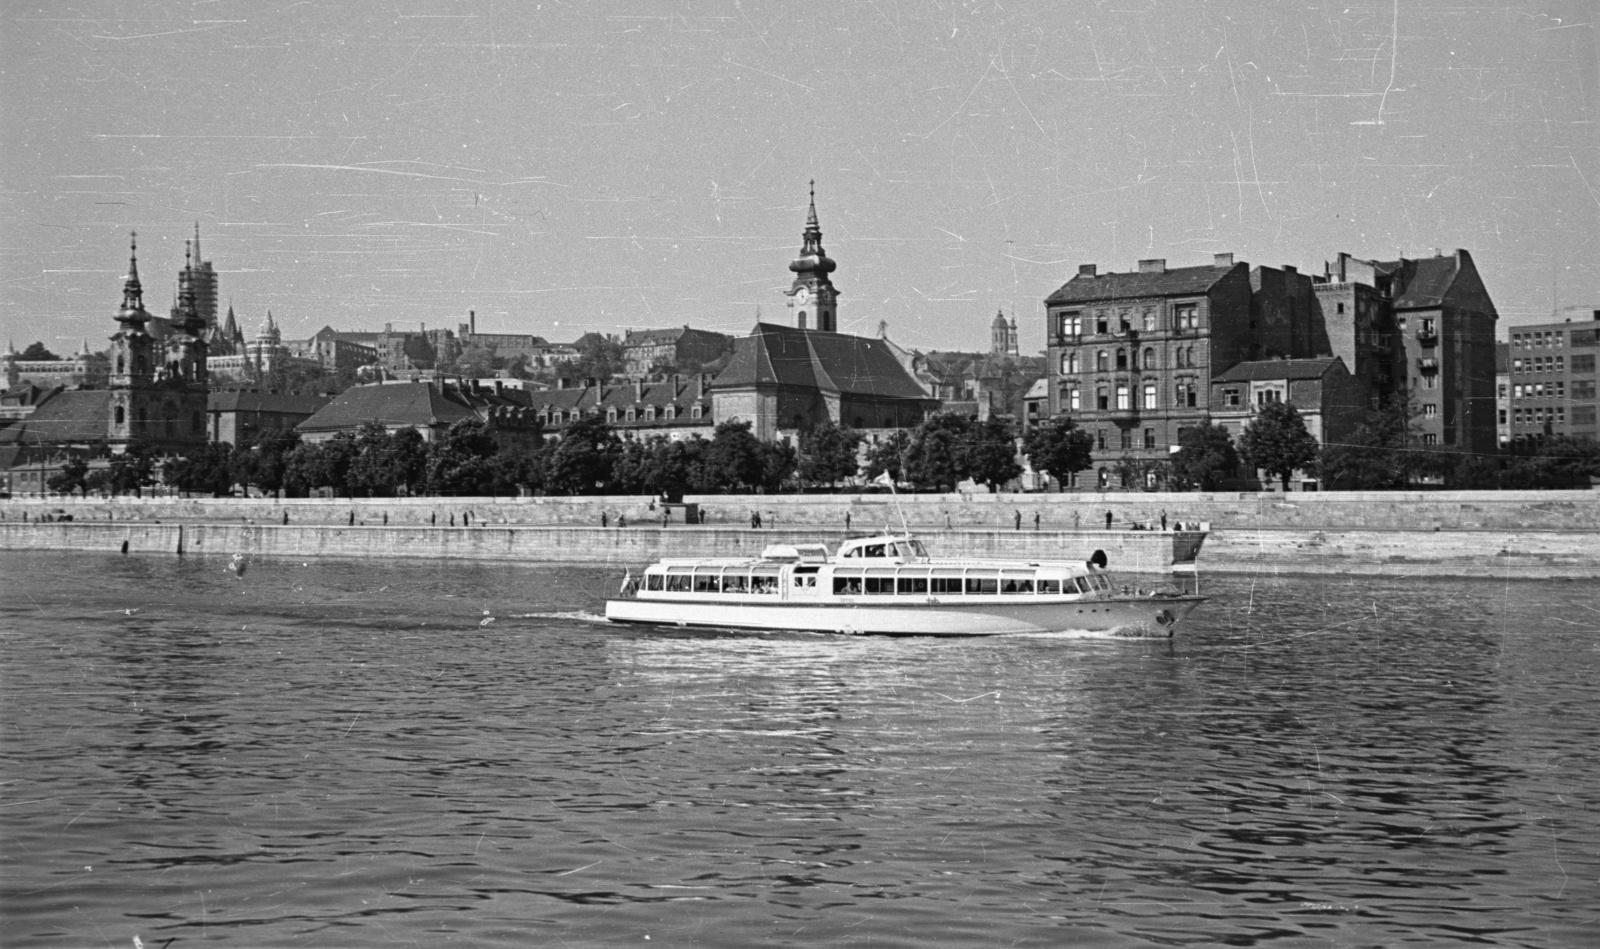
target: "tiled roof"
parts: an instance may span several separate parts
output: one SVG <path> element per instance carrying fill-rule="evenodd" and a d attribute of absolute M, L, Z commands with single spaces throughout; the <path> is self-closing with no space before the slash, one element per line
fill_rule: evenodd
<path fill-rule="evenodd" d="M 299 414 L 309 416 L 332 400 L 327 395 L 266 392 L 248 390 L 212 390 L 208 397 L 208 411 L 235 412 L 267 412 L 289 414 Z"/>
<path fill-rule="evenodd" d="M 29 383 L 0 394 L 0 404 L 19 406 L 36 406 L 41 404 L 64 388 L 60 386 L 46 388 Z"/>
<path fill-rule="evenodd" d="M 750 336 L 736 340 L 734 357 L 714 382 L 718 388 L 764 385 L 778 385 L 816 388 L 823 391 L 862 396 L 926 400 L 930 397 L 900 363 L 884 340 L 758 323 Z"/>
<path fill-rule="evenodd" d="M 1062 303 L 1108 301 L 1134 298 L 1205 294 L 1223 277 L 1240 264 L 1165 269 L 1160 272 L 1105 273 L 1094 276 L 1079 274 L 1048 297 L 1046 303 Z"/>
<path fill-rule="evenodd" d="M 446 427 L 460 420 L 477 417 L 471 408 L 449 393 L 427 383 L 400 383 L 356 386 L 336 397 L 296 428 L 301 432 L 353 431 L 365 423 L 376 420 L 387 426 Z"/>
<path fill-rule="evenodd" d="M 1237 382 L 1275 380 L 1301 380 L 1322 378 L 1337 363 L 1342 364 L 1341 357 L 1319 357 L 1315 358 L 1264 360 L 1242 362 L 1213 377 L 1213 382 Z"/>
<path fill-rule="evenodd" d="M 1376 262 L 1377 267 L 1387 273 L 1400 272 L 1399 278 L 1403 283 L 1403 289 L 1394 302 L 1395 309 L 1431 308 L 1442 305 L 1443 299 L 1450 289 L 1459 271 L 1456 256 L 1394 261 Z"/>
<path fill-rule="evenodd" d="M 111 393 L 107 390 L 67 390 L 58 393 L 38 406 L 30 416 L 0 431 L 0 444 L 81 443 L 100 441 L 108 439 Z"/>

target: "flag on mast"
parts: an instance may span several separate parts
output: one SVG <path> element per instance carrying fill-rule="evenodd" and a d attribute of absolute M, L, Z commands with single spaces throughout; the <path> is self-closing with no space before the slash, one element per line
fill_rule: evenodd
<path fill-rule="evenodd" d="M 887 487 L 894 488 L 894 481 L 887 469 L 873 479 L 873 483 Z"/>

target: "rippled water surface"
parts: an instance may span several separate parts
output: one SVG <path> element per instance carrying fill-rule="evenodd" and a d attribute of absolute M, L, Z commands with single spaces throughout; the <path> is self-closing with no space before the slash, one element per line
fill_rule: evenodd
<path fill-rule="evenodd" d="M 269 946 L 699 946 L 1600 945 L 1600 600 L 1592 584 L 1239 577 L 1209 581 L 1212 596 L 1172 644 L 1042 637 L 942 640 L 650 633 L 595 620 L 618 578 L 610 570 L 476 564 L 256 561 L 239 577 L 221 560 L 0 552 L 0 790 L 0 943 L 9 946 Z"/>

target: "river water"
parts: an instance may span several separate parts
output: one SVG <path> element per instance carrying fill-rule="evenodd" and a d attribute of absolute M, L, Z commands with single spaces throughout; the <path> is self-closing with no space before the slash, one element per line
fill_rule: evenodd
<path fill-rule="evenodd" d="M 1171 644 L 1048 637 L 951 640 L 663 633 L 609 627 L 594 616 L 619 579 L 612 570 L 474 563 L 252 561 L 241 577 L 224 560 L 1 552 L 0 943 L 9 946 L 335 946 L 1199 946 L 1595 945 L 1600 938 L 1600 607 L 1593 584 L 1244 576 L 1208 580 L 1212 596 Z"/>

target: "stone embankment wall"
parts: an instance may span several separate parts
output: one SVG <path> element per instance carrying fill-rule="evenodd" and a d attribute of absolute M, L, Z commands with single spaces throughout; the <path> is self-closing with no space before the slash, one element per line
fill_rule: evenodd
<path fill-rule="evenodd" d="M 1403 531 L 1534 530 L 1600 532 L 1600 493 L 1584 491 L 1519 492 L 1400 492 L 1280 494 L 1111 493 L 1107 494 L 958 494 L 901 496 L 898 510 L 888 494 L 824 495 L 689 496 L 708 514 L 707 526 L 748 527 L 752 513 L 760 512 L 764 527 L 844 529 L 846 514 L 857 531 L 900 525 L 900 512 L 915 529 L 1012 529 L 1020 512 L 1023 528 L 1031 530 L 1036 513 L 1044 530 L 1100 529 L 1109 511 L 1117 529 L 1135 524 L 1157 525 L 1164 511 L 1170 522 L 1207 522 L 1214 530 L 1279 529 L 1302 531 L 1399 530 Z M 660 523 L 661 509 L 647 497 L 542 498 L 443 498 L 328 500 L 121 498 L 114 500 L 14 499 L 0 502 L 0 523 L 60 510 L 72 514 L 75 520 L 262 524 L 319 525 L 460 525 L 469 514 L 475 526 L 599 526 L 602 511 L 613 526 L 619 514 L 635 526 Z M 673 509 L 674 523 L 682 525 L 681 509 Z"/>

